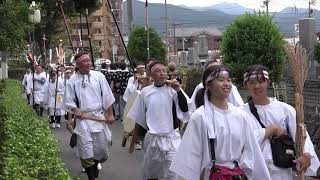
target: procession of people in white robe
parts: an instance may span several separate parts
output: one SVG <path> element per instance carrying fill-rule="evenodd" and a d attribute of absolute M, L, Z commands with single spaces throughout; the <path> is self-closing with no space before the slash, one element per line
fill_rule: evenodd
<path fill-rule="evenodd" d="M 205 104 L 196 109 L 196 95 L 200 89 L 205 88 L 202 82 L 195 89 L 191 99 L 182 90 L 178 91 L 168 84 L 157 87 L 154 83 L 146 87 L 142 88 L 135 77 L 130 77 L 123 97 L 125 102 L 135 94 L 132 107 L 124 114 L 147 131 L 144 141 L 143 179 L 149 179 L 188 180 L 209 179 L 212 162 L 210 154 L 209 139 L 215 139 L 215 147 L 216 163 L 231 169 L 235 167 L 234 161 L 236 161 L 249 180 L 292 180 L 292 168 L 280 168 L 274 165 L 272 155 L 270 140 L 265 138 L 266 128 L 262 128 L 250 111 L 248 103 L 244 104 L 243 100 L 236 86 L 232 84 L 228 100 L 228 110 L 221 109 L 208 101 L 208 97 L 204 97 Z M 61 74 L 58 79 L 58 85 L 48 80 L 44 72 L 34 74 L 34 81 L 31 74 L 26 74 L 23 79 L 26 94 L 31 94 L 30 100 L 34 99 L 34 103 L 42 107 L 47 104 L 49 117 L 54 115 L 62 116 L 67 111 L 73 114 L 76 107 L 84 114 L 104 119 L 107 110 L 111 107 L 115 100 L 106 78 L 102 73 L 90 69 L 88 74 L 77 73 L 68 79 L 63 79 Z M 108 159 L 112 138 L 112 134 L 107 124 L 87 119 L 79 119 L 75 118 L 76 124 L 74 131 L 78 138 L 77 145 L 80 159 L 84 160 L 92 158 L 103 162 Z M 296 112 L 293 107 L 274 98 L 270 98 L 270 104 L 264 105 L 255 105 L 260 118 L 264 125 L 279 124 L 295 141 L 296 135 Z M 318 157 L 308 134 L 304 146 L 304 152 L 310 155 L 311 166 L 306 170 L 306 176 L 315 176 L 320 165 Z M 174 125 L 174 111 L 178 119 L 188 124 L 182 138 L 179 131 Z M 182 111 L 178 101 L 181 95 L 186 99 L 188 111 Z M 82 162 L 83 168 L 88 168 L 93 164 Z M 163 70 L 162 65 L 156 64 L 154 70 Z"/>

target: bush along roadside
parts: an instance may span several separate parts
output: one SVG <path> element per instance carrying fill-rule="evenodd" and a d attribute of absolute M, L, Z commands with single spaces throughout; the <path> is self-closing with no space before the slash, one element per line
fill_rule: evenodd
<path fill-rule="evenodd" d="M 18 81 L 10 80 L 2 80 L 0 83 L 0 159 L 0 179 L 51 179 L 66 180 L 71 179 L 68 172 L 64 167 L 64 165 L 61 159 L 58 142 L 50 130 L 46 121 L 38 118 L 30 106 L 29 107 L 21 95 L 22 89 Z"/>

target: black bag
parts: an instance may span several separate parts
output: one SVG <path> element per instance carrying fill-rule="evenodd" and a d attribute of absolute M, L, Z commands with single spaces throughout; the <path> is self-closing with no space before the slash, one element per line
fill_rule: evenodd
<path fill-rule="evenodd" d="M 275 166 L 283 168 L 291 168 L 295 166 L 295 163 L 292 161 L 296 159 L 295 158 L 296 153 L 295 150 L 295 144 L 292 138 L 288 135 L 283 135 L 279 137 L 271 137 L 270 140 L 273 161 Z M 262 128 L 265 128 L 264 124 L 261 121 L 259 116 L 257 112 L 257 110 L 252 101 L 250 101 L 249 104 L 250 109 L 251 113 L 255 116 Z M 290 134 L 289 132 L 289 128 L 287 127 L 288 134 Z"/>
<path fill-rule="evenodd" d="M 77 144 L 77 135 L 74 133 L 73 132 L 70 139 L 70 143 L 69 143 L 71 148 L 74 148 Z"/>

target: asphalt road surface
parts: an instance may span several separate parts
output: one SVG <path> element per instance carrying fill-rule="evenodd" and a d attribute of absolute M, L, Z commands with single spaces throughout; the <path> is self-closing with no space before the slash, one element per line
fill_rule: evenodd
<path fill-rule="evenodd" d="M 113 144 L 111 148 L 110 157 L 106 162 L 102 164 L 102 170 L 100 170 L 100 174 L 98 180 L 142 180 L 143 150 L 138 151 L 136 150 L 131 154 L 128 153 L 129 140 L 127 144 L 125 148 L 121 147 L 123 132 L 122 124 L 120 121 L 116 121 L 111 125 L 109 125 L 110 130 L 111 128 L 112 134 Z M 65 127 L 66 121 L 62 120 L 61 128 L 57 129 L 52 129 L 60 143 L 61 149 L 62 159 L 65 163 L 66 168 L 67 168 L 72 176 L 80 178 L 80 180 L 87 180 L 87 175 L 82 171 L 81 164 L 79 159 L 76 155 L 76 150 L 70 148 L 69 143 L 70 138 L 71 134 Z M 298 177 L 293 175 L 293 180 L 298 180 Z M 304 178 L 307 180 L 311 180 L 314 178 Z"/>
<path fill-rule="evenodd" d="M 100 172 L 99 178 L 96 180 L 142 180 L 142 173 L 143 151 L 141 150 L 138 151 L 136 150 L 131 154 L 128 153 L 128 149 L 130 141 L 127 141 L 127 145 L 125 148 L 121 147 L 123 131 L 122 124 L 120 121 L 116 121 L 111 125 L 109 125 L 110 130 L 111 128 L 112 134 L 113 144 L 111 148 L 110 156 L 108 160 L 102 164 L 102 169 Z M 66 121 L 62 120 L 61 129 L 52 129 L 60 143 L 61 147 L 62 160 L 65 162 L 65 166 L 69 171 L 72 176 L 80 178 L 80 180 L 87 180 L 87 175 L 82 171 L 81 164 L 79 159 L 76 155 L 76 150 L 71 148 L 69 145 L 70 136 L 71 136 L 70 132 L 65 128 Z"/>

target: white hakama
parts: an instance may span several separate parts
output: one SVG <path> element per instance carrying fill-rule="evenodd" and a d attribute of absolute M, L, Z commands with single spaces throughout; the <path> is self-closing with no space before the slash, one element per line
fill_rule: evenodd
<path fill-rule="evenodd" d="M 258 114 L 262 123 L 267 127 L 273 124 L 276 124 L 284 129 L 284 131 L 287 135 L 288 131 L 295 142 L 296 136 L 296 113 L 295 109 L 291 106 L 285 103 L 279 101 L 274 98 L 270 98 L 270 103 L 266 105 L 254 105 L 257 109 Z M 265 133 L 265 129 L 261 127 L 257 119 L 253 115 L 250 111 L 249 105 L 245 104 L 243 107 L 244 110 L 250 114 L 255 121 L 253 122 L 252 127 L 255 131 L 255 135 L 260 145 L 263 155 L 271 176 L 271 180 L 292 180 L 292 168 L 284 168 L 276 167 L 273 162 L 270 141 L 269 139 L 264 139 Z M 318 169 L 320 165 L 319 160 L 316 154 L 312 143 L 308 134 L 305 142 L 304 151 L 311 155 L 311 166 L 307 170 L 305 174 L 307 176 L 315 176 Z"/>

